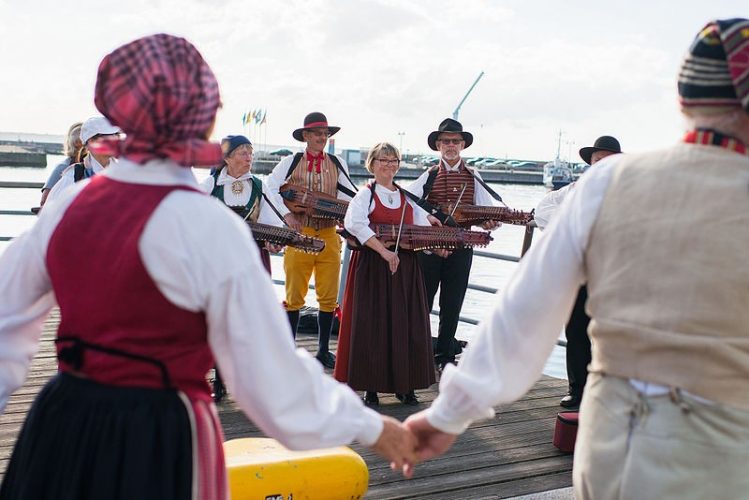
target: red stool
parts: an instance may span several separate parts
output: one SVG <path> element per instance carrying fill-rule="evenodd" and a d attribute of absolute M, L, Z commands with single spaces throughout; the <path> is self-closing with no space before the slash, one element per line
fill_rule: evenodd
<path fill-rule="evenodd" d="M 568 453 L 574 452 L 575 443 L 578 426 L 578 418 L 579 412 L 574 411 L 562 412 L 558 413 L 553 438 L 553 445 L 562 451 Z"/>

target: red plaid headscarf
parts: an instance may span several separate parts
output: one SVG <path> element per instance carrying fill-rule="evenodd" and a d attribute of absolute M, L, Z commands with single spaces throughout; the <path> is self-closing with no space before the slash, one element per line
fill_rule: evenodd
<path fill-rule="evenodd" d="M 222 153 L 219 145 L 207 141 L 206 136 L 213 124 L 220 101 L 218 84 L 212 71 L 195 47 L 185 39 L 165 34 L 159 34 L 138 39 L 118 48 L 103 59 L 99 67 L 95 93 L 95 104 L 101 113 L 127 134 L 124 142 L 116 145 L 117 153 L 141 164 L 153 159 L 168 158 L 184 166 L 212 166 L 222 162 Z M 105 142 L 100 148 L 111 148 L 114 144 Z"/>

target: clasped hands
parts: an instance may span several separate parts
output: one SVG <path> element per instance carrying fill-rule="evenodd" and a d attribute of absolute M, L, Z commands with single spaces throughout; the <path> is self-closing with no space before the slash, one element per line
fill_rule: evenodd
<path fill-rule="evenodd" d="M 381 415 L 383 423 L 383 429 L 379 438 L 371 449 L 391 462 L 391 468 L 395 471 L 400 470 L 406 478 L 412 478 L 415 466 L 419 463 L 441 455 L 448 450 L 458 436 L 441 431 L 430 424 L 426 418 L 424 410 L 411 416 L 402 423 L 392 417 Z"/>

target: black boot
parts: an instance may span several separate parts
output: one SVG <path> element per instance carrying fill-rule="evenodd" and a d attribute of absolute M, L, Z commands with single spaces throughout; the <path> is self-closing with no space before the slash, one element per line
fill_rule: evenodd
<path fill-rule="evenodd" d="M 405 394 L 401 394 L 397 393 L 395 394 L 396 398 L 404 404 L 411 406 L 419 404 L 419 402 L 414 390 L 412 390 Z"/>
<path fill-rule="evenodd" d="M 379 404 L 379 399 L 377 393 L 378 392 L 370 391 L 366 391 L 363 400 L 364 404 L 368 406 L 378 406 Z"/>
<path fill-rule="evenodd" d="M 227 394 L 227 392 L 222 380 L 218 367 L 215 367 L 215 374 L 213 382 L 213 396 L 214 402 L 218 403 L 222 401 Z"/>
<path fill-rule="evenodd" d="M 292 333 L 292 337 L 295 339 L 300 316 L 300 311 L 298 310 L 294 311 L 290 311 L 286 310 Z"/>
<path fill-rule="evenodd" d="M 333 369 L 335 365 L 335 356 L 329 352 L 329 342 L 332 326 L 334 314 L 333 312 L 326 312 L 318 311 L 318 350 L 316 357 L 325 368 Z"/>

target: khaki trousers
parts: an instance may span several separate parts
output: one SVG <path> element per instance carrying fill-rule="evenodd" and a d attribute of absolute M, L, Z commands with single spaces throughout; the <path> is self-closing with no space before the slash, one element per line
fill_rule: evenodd
<path fill-rule="evenodd" d="M 588 379 L 581 407 L 573 470 L 574 495 L 579 500 L 635 499 L 639 500 L 694 499 L 749 499 L 749 412 L 716 404 L 702 403 L 675 390 L 666 395 L 647 397 L 638 392 L 625 379 L 591 373 Z"/>

